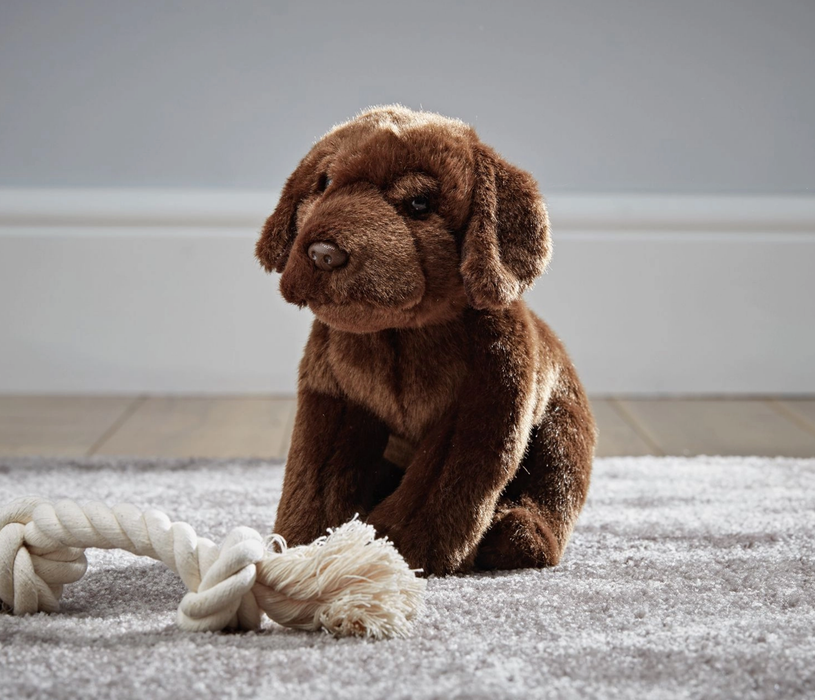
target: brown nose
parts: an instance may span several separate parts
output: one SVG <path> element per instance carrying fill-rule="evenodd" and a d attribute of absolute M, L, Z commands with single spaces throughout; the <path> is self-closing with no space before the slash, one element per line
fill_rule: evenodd
<path fill-rule="evenodd" d="M 340 268 L 346 264 L 348 260 L 348 253 L 333 243 L 325 241 L 320 241 L 311 244 L 308 249 L 308 254 L 315 266 L 321 270 L 330 271 Z"/>

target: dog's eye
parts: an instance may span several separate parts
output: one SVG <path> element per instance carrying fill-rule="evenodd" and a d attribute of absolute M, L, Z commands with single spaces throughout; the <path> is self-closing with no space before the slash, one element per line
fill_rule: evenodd
<path fill-rule="evenodd" d="M 412 215 L 419 216 L 428 213 L 431 207 L 430 199 L 424 195 L 420 195 L 411 199 L 409 203 L 409 210 Z"/>
<path fill-rule="evenodd" d="M 320 175 L 317 186 L 319 192 L 324 192 L 331 183 L 331 178 L 325 173 Z"/>

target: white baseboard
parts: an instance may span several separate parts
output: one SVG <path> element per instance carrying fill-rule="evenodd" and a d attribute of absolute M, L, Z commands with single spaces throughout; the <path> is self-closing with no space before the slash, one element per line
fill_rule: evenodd
<path fill-rule="evenodd" d="M 263 274 L 252 255 L 259 226 L 275 204 L 275 196 L 263 192 L 74 190 L 0 190 L 0 393 L 293 393 L 297 364 L 310 322 L 310 314 L 287 305 L 277 293 L 277 278 Z M 563 337 L 589 390 L 596 394 L 814 394 L 815 386 L 815 197 L 732 197 L 552 195 L 549 199 L 556 251 L 551 270 L 527 296 L 529 302 Z"/>

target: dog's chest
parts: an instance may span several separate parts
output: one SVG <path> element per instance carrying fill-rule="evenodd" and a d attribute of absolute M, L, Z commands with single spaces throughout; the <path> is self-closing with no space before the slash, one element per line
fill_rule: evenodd
<path fill-rule="evenodd" d="M 364 405 L 387 424 L 391 431 L 413 442 L 418 442 L 429 427 L 437 421 L 456 399 L 467 370 L 467 345 L 463 326 L 453 323 L 444 326 L 417 330 L 392 330 L 374 334 L 337 334 L 332 337 L 328 351 L 332 371 L 343 392 L 352 400 Z"/>

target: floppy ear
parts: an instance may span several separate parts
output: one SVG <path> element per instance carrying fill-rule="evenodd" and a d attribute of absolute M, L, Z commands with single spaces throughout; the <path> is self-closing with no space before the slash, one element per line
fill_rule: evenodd
<path fill-rule="evenodd" d="M 275 210 L 267 219 L 255 248 L 255 255 L 267 272 L 282 272 L 287 262 L 291 248 L 296 236 L 296 220 L 298 205 L 309 192 L 312 184 L 307 176 L 312 170 L 310 159 L 306 157 L 286 182 Z"/>
<path fill-rule="evenodd" d="M 467 296 L 471 305 L 477 309 L 500 308 L 516 300 L 545 269 L 551 255 L 551 244 L 547 212 L 534 179 L 530 174 L 509 164 L 490 148 L 479 144 L 476 154 L 476 172 L 470 220 L 463 238 L 461 271 Z"/>

